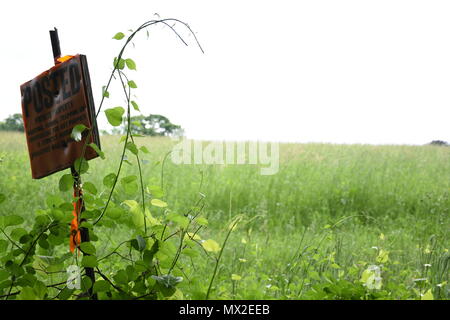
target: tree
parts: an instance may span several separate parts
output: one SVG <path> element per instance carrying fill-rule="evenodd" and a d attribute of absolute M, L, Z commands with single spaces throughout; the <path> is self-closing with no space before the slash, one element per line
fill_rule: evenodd
<path fill-rule="evenodd" d="M 178 125 L 173 124 L 167 117 L 160 115 L 154 114 L 146 117 L 143 115 L 135 116 L 131 117 L 131 133 L 135 134 L 139 134 L 153 136 L 179 136 L 183 135 L 183 129 Z M 126 129 L 127 124 L 124 124 L 122 128 L 123 132 L 126 133 Z"/>
<path fill-rule="evenodd" d="M 434 140 L 429 143 L 430 145 L 441 146 L 449 146 L 449 145 L 446 141 L 440 140 Z"/>
<path fill-rule="evenodd" d="M 15 131 L 24 132 L 24 128 L 23 119 L 21 114 L 13 114 L 6 118 L 4 122 L 0 122 L 0 131 Z"/>

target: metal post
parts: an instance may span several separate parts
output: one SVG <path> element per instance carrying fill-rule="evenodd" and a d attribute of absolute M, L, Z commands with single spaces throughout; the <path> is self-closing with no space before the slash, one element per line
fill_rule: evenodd
<path fill-rule="evenodd" d="M 79 215 L 80 213 L 79 224 L 86 220 L 81 218 L 82 213 L 85 209 L 82 199 L 82 194 L 81 179 L 73 164 L 71 167 L 71 173 L 74 179 L 74 183 L 73 187 L 74 191 L 74 196 L 80 199 L 76 201 L 81 205 Z M 55 65 L 58 64 L 57 58 L 61 57 L 61 52 L 59 39 L 58 35 L 59 34 L 55 26 L 54 30 L 50 30 L 50 34 L 51 42 L 53 53 L 54 61 Z M 97 294 L 94 294 L 92 289 L 95 282 L 95 276 L 94 269 L 90 267 L 85 267 L 85 271 L 87 276 L 91 279 L 92 284 L 91 288 L 87 292 L 92 300 L 97 300 Z M 80 227 L 80 232 L 81 242 L 90 242 L 89 232 L 88 228 Z M 90 255 L 88 254 L 83 252 L 83 255 Z"/>
<path fill-rule="evenodd" d="M 59 41 L 58 32 L 55 26 L 54 30 L 50 30 L 50 35 L 53 53 L 53 55 L 56 65 L 56 59 L 60 57 L 61 55 L 60 45 Z"/>

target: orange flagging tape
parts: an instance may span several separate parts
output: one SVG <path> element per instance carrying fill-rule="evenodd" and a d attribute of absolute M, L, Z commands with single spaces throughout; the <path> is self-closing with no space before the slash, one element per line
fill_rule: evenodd
<path fill-rule="evenodd" d="M 78 247 L 81 242 L 81 235 L 80 231 L 78 227 L 78 216 L 81 210 L 81 200 L 80 198 L 75 202 L 73 203 L 74 209 L 72 213 L 73 213 L 74 217 L 71 222 L 70 237 L 70 251 L 73 253 L 77 247 Z M 76 195 L 74 192 L 74 197 L 76 197 Z"/>
<path fill-rule="evenodd" d="M 73 58 L 75 56 L 70 55 L 66 55 L 66 56 L 58 58 L 57 57 L 57 62 L 62 63 Z"/>

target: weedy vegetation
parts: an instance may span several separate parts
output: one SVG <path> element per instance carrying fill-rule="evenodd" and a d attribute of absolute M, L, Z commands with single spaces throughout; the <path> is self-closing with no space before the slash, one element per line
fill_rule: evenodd
<path fill-rule="evenodd" d="M 449 272 L 450 148 L 435 146 L 388 146 L 309 144 L 280 144 L 280 171 L 273 175 L 260 175 L 259 165 L 175 165 L 168 157 L 175 141 L 162 137 L 154 138 L 131 134 L 129 129 L 124 136 L 103 135 L 101 157 L 88 162 L 80 158 L 75 165 L 82 178 L 84 210 L 80 224 L 89 230 L 91 241 L 81 243 L 73 254 L 69 249 L 70 228 L 74 201 L 72 193 L 73 179 L 69 172 L 60 172 L 41 180 L 31 180 L 25 137 L 20 133 L 0 133 L 0 299 L 92 299 L 94 293 L 98 299 L 410 299 L 426 300 L 449 298 Z M 125 74 L 136 69 L 135 61 L 124 56 L 125 49 L 136 33 L 155 23 L 165 23 L 176 32 L 168 19 L 151 21 L 129 34 L 117 33 L 113 38 L 126 43 L 114 62 L 114 70 L 103 92 L 102 102 L 109 97 L 108 87 L 114 76 L 121 83 L 128 106 L 104 109 L 110 124 L 116 127 L 130 122 L 130 108 L 139 109 L 130 92 L 138 85 Z M 82 269 L 80 288 L 69 285 L 67 269 L 76 265 Z M 76 126 L 73 131 L 74 140 L 90 134 L 90 128 Z M 94 268 L 95 282 L 84 274 L 83 267 Z"/>

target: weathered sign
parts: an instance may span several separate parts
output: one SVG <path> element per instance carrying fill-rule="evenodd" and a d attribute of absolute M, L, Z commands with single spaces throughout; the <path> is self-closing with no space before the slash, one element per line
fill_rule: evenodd
<path fill-rule="evenodd" d="M 80 123 L 93 130 L 87 143 L 94 143 L 100 148 L 99 134 L 96 123 L 94 103 L 91 90 L 90 79 L 86 57 L 81 55 L 61 57 L 60 63 L 29 81 L 21 85 L 22 107 L 22 112 L 31 165 L 32 177 L 38 179 L 72 166 L 77 158 L 81 157 L 87 134 L 86 130 L 81 141 L 75 141 L 71 136 L 72 128 Z M 95 158 L 99 155 L 92 148 L 86 147 L 84 157 L 87 160 Z"/>

